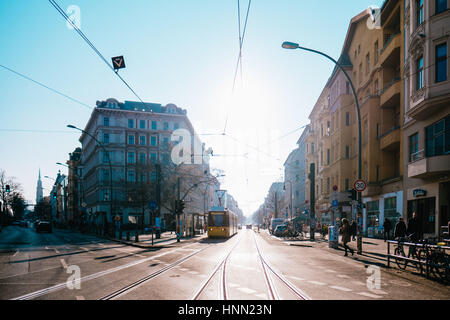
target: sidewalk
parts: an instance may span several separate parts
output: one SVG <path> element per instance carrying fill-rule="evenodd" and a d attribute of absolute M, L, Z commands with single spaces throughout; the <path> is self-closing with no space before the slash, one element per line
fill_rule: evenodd
<path fill-rule="evenodd" d="M 179 242 L 177 240 L 175 232 L 171 232 L 169 231 L 161 233 L 160 238 L 156 240 L 156 236 L 157 235 L 153 234 L 153 246 L 152 243 L 152 234 L 139 234 L 138 237 L 139 241 L 137 243 L 135 240 L 135 232 L 130 230 L 130 237 L 128 242 L 126 239 L 126 232 L 122 232 L 122 239 L 119 239 L 119 235 L 118 231 L 115 238 L 108 237 L 109 240 L 125 244 L 136 247 L 148 249 L 149 248 L 163 248 L 175 245 L 175 244 L 180 243 L 193 242 L 197 242 L 207 237 L 207 234 L 205 233 L 193 236 L 186 237 L 182 237 Z"/>

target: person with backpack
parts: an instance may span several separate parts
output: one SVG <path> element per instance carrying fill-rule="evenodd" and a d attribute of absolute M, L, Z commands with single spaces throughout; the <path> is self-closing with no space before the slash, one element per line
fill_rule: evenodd
<path fill-rule="evenodd" d="M 347 246 L 347 243 L 351 241 L 351 228 L 349 223 L 347 219 L 343 217 L 342 221 L 342 225 L 339 230 L 342 235 L 342 241 L 344 246 L 345 252 L 344 256 L 348 256 L 347 250 L 351 250 L 350 251 L 352 255 L 354 254 L 354 250 Z"/>

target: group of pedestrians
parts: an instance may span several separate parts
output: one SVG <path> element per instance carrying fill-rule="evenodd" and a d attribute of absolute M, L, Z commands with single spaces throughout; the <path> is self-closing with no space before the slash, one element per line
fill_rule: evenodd
<path fill-rule="evenodd" d="M 408 225 L 404 222 L 403 218 L 400 217 L 394 228 L 394 238 L 403 238 L 409 235 L 410 241 L 414 242 L 418 242 L 423 236 L 422 226 L 421 222 L 418 217 L 417 212 L 413 212 L 412 218 L 408 219 Z M 340 234 L 342 234 L 342 240 L 344 247 L 345 252 L 344 256 L 348 256 L 348 252 L 349 250 L 353 256 L 354 250 L 347 245 L 351 240 L 355 241 L 357 228 L 356 221 L 352 220 L 351 225 L 347 218 L 342 218 L 342 224 L 339 230 Z M 386 217 L 383 224 L 384 234 L 384 241 L 389 240 L 390 230 L 391 232 L 392 226 L 390 220 Z"/>

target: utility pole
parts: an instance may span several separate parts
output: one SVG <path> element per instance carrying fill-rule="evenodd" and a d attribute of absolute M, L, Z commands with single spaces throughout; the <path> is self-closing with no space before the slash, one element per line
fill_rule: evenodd
<path fill-rule="evenodd" d="M 176 209 L 176 228 L 177 238 L 177 242 L 180 242 L 180 235 L 181 231 L 180 220 L 179 205 L 181 196 L 180 185 L 181 181 L 181 177 L 178 177 L 177 180 L 177 192 Z"/>

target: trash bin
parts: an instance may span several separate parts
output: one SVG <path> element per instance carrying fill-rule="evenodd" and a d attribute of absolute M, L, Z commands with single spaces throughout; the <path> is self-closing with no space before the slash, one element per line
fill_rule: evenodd
<path fill-rule="evenodd" d="M 337 226 L 329 226 L 328 230 L 329 242 L 329 247 L 332 248 L 338 248 L 339 235 L 338 228 Z"/>

